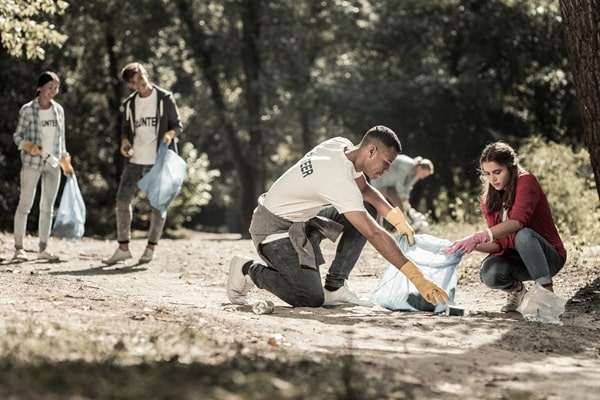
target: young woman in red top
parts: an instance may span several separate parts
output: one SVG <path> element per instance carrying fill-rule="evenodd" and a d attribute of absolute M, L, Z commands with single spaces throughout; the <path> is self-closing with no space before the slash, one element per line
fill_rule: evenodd
<path fill-rule="evenodd" d="M 475 250 L 491 254 L 484 259 L 480 269 L 481 281 L 491 288 L 508 291 L 508 303 L 502 307 L 502 312 L 516 311 L 527 291 L 523 281 L 533 280 L 548 290 L 553 291 L 552 278 L 564 266 L 567 254 L 554 222 L 546 196 L 536 178 L 520 166 L 515 150 L 504 142 L 496 142 L 485 146 L 480 158 L 480 166 L 484 185 L 480 203 L 488 228 L 453 243 L 445 252 L 459 251 L 466 254 Z"/>

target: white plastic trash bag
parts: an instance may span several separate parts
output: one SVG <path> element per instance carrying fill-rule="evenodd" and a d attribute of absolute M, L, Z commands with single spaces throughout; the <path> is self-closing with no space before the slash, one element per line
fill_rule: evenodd
<path fill-rule="evenodd" d="M 517 309 L 522 315 L 525 320 L 529 321 L 560 325 L 563 324 L 559 317 L 565 310 L 566 300 L 562 298 L 550 291 L 544 288 L 536 282 L 532 289 L 527 292 Z"/>
<path fill-rule="evenodd" d="M 415 245 L 410 246 L 406 235 L 399 236 L 397 240 L 405 255 L 418 266 L 424 275 L 446 291 L 449 296 L 449 305 L 453 305 L 458 277 L 455 269 L 462 258 L 461 252 L 445 254 L 441 250 L 452 245 L 450 241 L 425 234 L 416 234 L 415 239 Z M 446 311 L 446 305 L 438 303 L 435 307 L 424 299 L 411 282 L 394 266 L 390 264 L 376 287 L 371 294 L 370 298 L 373 302 L 393 311 L 401 310 L 408 311 L 430 311 L 438 313 Z"/>

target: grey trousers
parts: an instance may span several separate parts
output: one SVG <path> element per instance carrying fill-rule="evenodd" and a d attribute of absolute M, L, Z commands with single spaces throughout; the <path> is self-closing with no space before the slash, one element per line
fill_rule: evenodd
<path fill-rule="evenodd" d="M 146 173 L 151 169 L 152 165 L 141 165 L 128 163 L 124 167 L 117 193 L 116 200 L 117 238 L 118 243 L 128 243 L 131 239 L 132 205 L 131 205 L 133 198 L 139 189 L 137 183 L 142 177 Z M 148 244 L 157 244 L 161 236 L 167 215 L 163 217 L 158 209 L 152 207 L 152 211 L 148 236 Z"/>

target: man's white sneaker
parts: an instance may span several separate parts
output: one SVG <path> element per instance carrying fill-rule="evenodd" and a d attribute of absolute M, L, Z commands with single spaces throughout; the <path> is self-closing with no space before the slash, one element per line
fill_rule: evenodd
<path fill-rule="evenodd" d="M 324 301 L 323 305 L 326 306 L 334 305 L 344 303 L 353 304 L 366 307 L 371 307 L 375 305 L 367 299 L 362 299 L 355 293 L 350 290 L 346 281 L 343 286 L 338 289 L 334 291 L 330 291 L 324 288 Z"/>
<path fill-rule="evenodd" d="M 508 293 L 507 300 L 507 304 L 501 308 L 501 312 L 510 312 L 517 311 L 517 309 L 521 303 L 524 297 L 527 292 L 525 285 L 521 282 L 519 282 L 519 286 L 510 292 Z"/>
<path fill-rule="evenodd" d="M 15 252 L 13 256 L 13 259 L 19 261 L 25 261 L 29 260 L 29 257 L 24 249 L 20 248 L 22 249 L 15 249 Z"/>
<path fill-rule="evenodd" d="M 57 261 L 59 260 L 59 257 L 54 254 L 51 253 L 46 250 L 42 251 L 37 254 L 37 258 L 38 260 Z"/>
<path fill-rule="evenodd" d="M 148 263 L 153 260 L 153 250 L 146 248 L 144 251 L 143 255 L 140 258 L 138 262 L 139 264 L 143 264 Z"/>
<path fill-rule="evenodd" d="M 243 274 L 242 270 L 243 266 L 252 261 L 251 259 L 237 255 L 232 258 L 230 265 L 229 274 L 227 282 L 227 295 L 231 303 L 243 305 L 248 303 L 246 297 L 248 293 L 252 288 L 254 284 L 249 276 Z"/>
<path fill-rule="evenodd" d="M 130 250 L 121 250 L 119 247 L 111 257 L 103 259 L 102 262 L 103 263 L 107 265 L 112 265 L 125 260 L 132 258 L 132 256 Z"/>

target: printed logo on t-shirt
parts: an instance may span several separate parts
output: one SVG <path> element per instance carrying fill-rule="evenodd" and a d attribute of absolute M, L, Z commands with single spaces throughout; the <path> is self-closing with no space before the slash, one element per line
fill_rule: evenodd
<path fill-rule="evenodd" d="M 153 117 L 146 117 L 140 118 L 135 120 L 135 128 L 146 127 L 156 127 L 158 122 L 158 118 L 155 116 Z"/>
<path fill-rule="evenodd" d="M 58 125 L 58 123 L 56 119 L 49 119 L 47 120 L 42 120 L 41 122 L 41 126 L 44 127 L 57 127 Z"/>
<path fill-rule="evenodd" d="M 300 164 L 300 168 L 302 175 L 303 179 L 304 178 L 310 175 L 314 172 L 313 169 L 312 163 L 310 158 L 308 158 Z"/>

